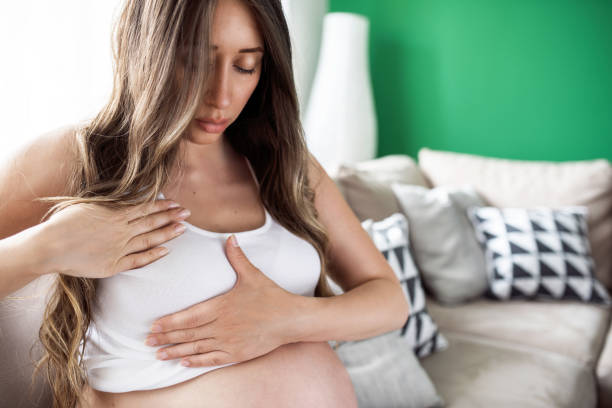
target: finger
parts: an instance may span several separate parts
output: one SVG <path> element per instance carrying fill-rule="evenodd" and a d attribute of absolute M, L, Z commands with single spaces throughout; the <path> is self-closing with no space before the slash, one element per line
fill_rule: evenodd
<path fill-rule="evenodd" d="M 156 247 L 149 250 L 135 253 L 128 255 L 122 257 L 117 264 L 115 273 L 119 273 L 125 271 L 138 268 L 149 264 L 155 261 L 164 256 L 169 252 L 169 248 L 163 247 Z"/>
<path fill-rule="evenodd" d="M 231 355 L 221 350 L 215 350 L 204 354 L 189 356 L 188 358 L 184 358 L 181 362 L 181 364 L 191 367 L 218 366 L 232 363 L 235 361 L 231 361 Z"/>
<path fill-rule="evenodd" d="M 159 228 L 149 232 L 132 237 L 125 246 L 126 254 L 143 251 L 157 246 L 181 235 L 186 229 L 185 225 L 177 222 L 168 225 L 162 228 Z"/>
<path fill-rule="evenodd" d="M 232 236 L 230 236 L 225 243 L 227 257 L 231 265 L 235 270 L 239 267 L 242 266 L 256 268 L 250 261 L 240 246 L 234 246 L 232 242 Z"/>
<path fill-rule="evenodd" d="M 165 316 L 152 324 L 152 326 L 159 326 L 160 328 L 159 333 L 168 332 L 174 330 L 181 330 L 198 327 L 216 321 L 217 317 L 212 318 L 212 311 L 216 310 L 218 301 L 223 295 L 219 295 L 206 300 L 189 308 L 170 315 Z"/>
<path fill-rule="evenodd" d="M 145 344 L 151 346 L 155 346 L 167 344 L 171 344 L 186 343 L 212 337 L 213 331 L 211 325 L 205 325 L 195 328 L 176 330 L 164 333 L 159 333 L 150 335 L 145 339 Z"/>
<path fill-rule="evenodd" d="M 215 350 L 218 348 L 217 342 L 215 338 L 206 338 L 184 343 L 183 343 L 164 348 L 160 348 L 156 353 L 156 358 L 160 360 L 170 360 L 193 355 L 202 354 Z"/>
<path fill-rule="evenodd" d="M 179 207 L 168 210 L 152 214 L 149 215 L 136 220 L 130 223 L 134 235 L 137 235 L 149 232 L 166 225 L 173 221 L 181 221 L 185 219 L 190 215 L 190 211 L 182 207 Z"/>
<path fill-rule="evenodd" d="M 157 200 L 133 206 L 127 209 L 126 211 L 128 218 L 128 223 L 151 214 L 170 209 L 180 207 L 178 203 L 168 199 L 161 200 Z"/>

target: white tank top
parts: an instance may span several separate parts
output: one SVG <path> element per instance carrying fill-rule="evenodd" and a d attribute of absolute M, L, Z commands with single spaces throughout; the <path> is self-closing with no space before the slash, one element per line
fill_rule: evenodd
<path fill-rule="evenodd" d="M 203 367 L 185 367 L 180 364 L 181 359 L 156 360 L 156 350 L 172 345 L 149 346 L 144 343 L 153 322 L 164 316 L 184 309 L 230 290 L 236 282 L 236 275 L 224 252 L 223 246 L 230 233 L 208 231 L 183 221 L 187 228 L 183 234 L 163 244 L 171 250 L 167 255 L 148 265 L 119 273 L 109 278 L 99 279 L 91 323 L 87 332 L 87 345 L 84 352 L 83 360 L 90 386 L 97 390 L 116 393 L 160 388 L 183 382 L 209 371 L 237 363 Z M 240 246 L 253 265 L 284 289 L 298 295 L 313 296 L 320 274 L 320 261 L 317 251 L 309 242 L 292 233 L 275 221 L 265 208 L 265 224 L 255 229 L 235 233 Z M 250 164 L 247 160 L 251 173 L 257 182 Z M 159 198 L 165 198 L 160 192 Z"/>

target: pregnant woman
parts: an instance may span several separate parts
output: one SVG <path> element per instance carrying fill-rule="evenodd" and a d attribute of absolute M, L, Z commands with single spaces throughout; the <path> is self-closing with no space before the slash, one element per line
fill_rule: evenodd
<path fill-rule="evenodd" d="M 399 328 L 406 320 L 408 305 L 394 272 L 363 229 L 331 179 L 306 148 L 301 128 L 291 62 L 290 37 L 279 0 L 127 0 L 114 30 L 115 84 L 110 100 L 92 121 L 38 138 L 0 179 L 0 194 L 5 194 L 0 220 L 25 220 L 12 228 L 21 239 L 6 238 L 0 252 L 10 247 L 13 255 L 1 269 L 4 296 L 43 273 L 58 273 L 39 334 L 45 352 L 36 369 L 45 369 L 56 407 L 357 407 L 349 375 L 327 341 L 363 339 Z M 25 230 L 41 208 L 22 204 L 35 201 L 50 203 L 40 224 Z M 327 285 L 327 275 L 346 292 L 335 297 Z M 25 174 L 28 187 L 18 181 Z M 11 195 L 1 188 L 11 184 Z"/>

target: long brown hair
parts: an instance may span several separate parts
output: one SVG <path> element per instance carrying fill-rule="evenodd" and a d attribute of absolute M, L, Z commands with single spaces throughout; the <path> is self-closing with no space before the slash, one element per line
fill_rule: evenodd
<path fill-rule="evenodd" d="M 74 148 L 78 153 L 65 196 L 47 197 L 38 200 L 56 202 L 43 217 L 41 221 L 67 206 L 79 203 L 95 203 L 113 208 L 153 201 L 168 182 L 170 169 L 175 165 L 181 170 L 180 142 L 196 113 L 208 75 L 209 42 L 216 0 L 125 0 L 122 11 L 114 26 L 113 34 L 114 84 L 110 99 L 96 116 L 76 127 Z M 314 296 L 332 296 L 326 277 L 328 266 L 328 237 L 314 206 L 314 190 L 309 186 L 308 171 L 309 156 L 299 118 L 299 110 L 292 67 L 292 52 L 288 28 L 279 0 L 243 0 L 250 8 L 259 26 L 265 47 L 259 83 L 239 116 L 226 130 L 225 135 L 234 149 L 248 158 L 259 182 L 262 202 L 273 217 L 290 231 L 310 242 L 317 250 L 321 263 L 321 273 Z M 45 352 L 38 362 L 32 378 L 44 364 L 53 395 L 53 407 L 75 407 L 87 378 L 81 361 L 96 293 L 96 280 L 59 274 L 38 333 Z M 186 69 L 180 83 L 176 79 L 180 44 L 192 44 L 185 56 L 185 66 L 196 69 Z"/>

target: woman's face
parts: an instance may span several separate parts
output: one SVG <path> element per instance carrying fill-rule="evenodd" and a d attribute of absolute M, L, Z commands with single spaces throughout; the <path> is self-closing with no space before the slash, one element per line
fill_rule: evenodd
<path fill-rule="evenodd" d="M 242 0 L 219 0 L 214 14 L 211 41 L 211 71 L 203 98 L 195 117 L 190 126 L 188 137 L 192 142 L 200 144 L 208 144 L 216 141 L 221 137 L 224 130 L 238 117 L 259 82 L 264 46 L 256 21 L 248 7 Z M 209 123 L 223 121 L 220 125 Z"/>

